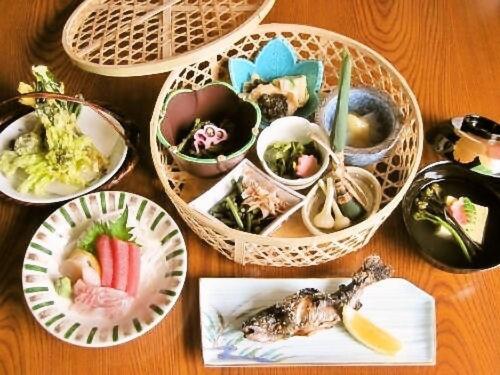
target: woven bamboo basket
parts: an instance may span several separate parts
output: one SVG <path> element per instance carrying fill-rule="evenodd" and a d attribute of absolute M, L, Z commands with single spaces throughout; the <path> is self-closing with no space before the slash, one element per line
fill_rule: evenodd
<path fill-rule="evenodd" d="M 416 173 L 421 159 L 423 140 L 423 128 L 421 114 L 415 97 L 406 81 L 390 63 L 379 54 L 358 42 L 330 31 L 302 25 L 266 24 L 258 27 L 255 31 L 223 51 L 212 51 L 214 56 L 175 70 L 170 74 L 161 91 L 152 117 L 150 129 L 150 145 L 155 168 L 167 194 L 188 226 L 205 241 L 225 256 L 238 263 L 271 266 L 309 266 L 331 261 L 359 249 L 368 243 L 376 231 L 401 201 Z M 213 80 L 228 81 L 228 58 L 236 56 L 254 59 L 260 48 L 277 35 L 285 38 L 294 46 L 301 59 L 318 59 L 323 61 L 325 69 L 322 96 L 331 91 L 337 85 L 342 49 L 347 47 L 353 59 L 352 82 L 353 86 L 371 86 L 387 92 L 399 107 L 403 118 L 403 129 L 397 144 L 380 163 L 374 166 L 373 172 L 382 185 L 382 208 L 373 216 L 362 222 L 342 231 L 326 235 L 294 237 L 295 227 L 269 237 L 253 234 L 231 229 L 215 219 L 211 219 L 191 208 L 188 204 L 189 199 L 199 194 L 206 182 L 179 170 L 169 157 L 168 152 L 157 140 L 156 135 L 163 116 L 162 112 L 164 101 L 169 92 L 182 87 L 195 89 Z"/>
<path fill-rule="evenodd" d="M 167 71 L 203 58 L 207 49 L 220 50 L 238 40 L 256 27 L 271 9 L 275 0 L 86 0 L 72 13 L 63 30 L 62 45 L 69 56 L 80 68 L 99 74 L 114 76 L 128 76 L 152 74 Z"/>

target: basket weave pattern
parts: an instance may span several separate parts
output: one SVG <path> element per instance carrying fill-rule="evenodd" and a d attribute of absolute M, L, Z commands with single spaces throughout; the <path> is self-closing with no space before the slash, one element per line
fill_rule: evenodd
<path fill-rule="evenodd" d="M 318 264 L 338 258 L 365 245 L 402 199 L 417 170 L 421 158 L 423 138 L 423 127 L 418 105 L 409 87 L 393 66 L 380 56 L 363 45 L 343 36 L 320 29 L 305 26 L 269 24 L 260 26 L 254 33 L 242 39 L 233 46 L 214 57 L 172 72 L 167 80 L 159 97 L 151 124 L 151 148 L 155 167 L 168 195 L 183 218 L 195 233 L 227 257 L 239 263 L 278 266 L 306 266 Z M 376 165 L 373 171 L 382 186 L 382 208 L 378 213 L 361 223 L 340 232 L 315 237 L 295 238 L 265 237 L 234 230 L 191 209 L 182 198 L 183 187 L 188 179 L 186 174 L 178 169 L 172 162 L 163 146 L 157 141 L 155 135 L 163 114 L 163 102 L 168 91 L 182 87 L 195 89 L 213 80 L 228 80 L 227 63 L 229 58 L 236 56 L 254 59 L 259 50 L 270 40 L 277 36 L 282 36 L 292 44 L 302 59 L 318 59 L 324 61 L 325 75 L 322 90 L 323 95 L 329 92 L 337 85 L 343 47 L 348 48 L 353 60 L 352 81 L 353 86 L 371 86 L 387 92 L 400 108 L 403 126 L 399 141 L 383 161 Z"/>
<path fill-rule="evenodd" d="M 86 0 L 69 20 L 63 35 L 63 43 L 70 56 L 87 64 L 94 65 L 97 73 L 100 67 L 131 66 L 161 61 L 193 50 L 224 37 L 254 16 L 261 6 L 272 2 L 269 0 L 98 0 Z"/>

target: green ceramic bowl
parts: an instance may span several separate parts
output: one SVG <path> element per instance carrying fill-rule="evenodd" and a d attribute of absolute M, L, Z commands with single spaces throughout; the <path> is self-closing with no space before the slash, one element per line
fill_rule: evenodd
<path fill-rule="evenodd" d="M 214 177 L 222 174 L 230 170 L 242 160 L 254 144 L 256 140 L 261 119 L 260 109 L 255 104 L 241 99 L 229 84 L 221 82 L 213 82 L 197 90 L 182 89 L 171 92 L 166 98 L 163 109 L 161 122 L 157 137 L 162 144 L 167 147 L 180 168 L 194 175 L 201 177 Z M 197 118 L 212 121 L 218 118 L 229 118 L 237 127 L 238 136 L 234 151 L 227 155 L 220 155 L 215 158 L 196 158 L 179 152 L 176 146 L 192 125 Z"/>

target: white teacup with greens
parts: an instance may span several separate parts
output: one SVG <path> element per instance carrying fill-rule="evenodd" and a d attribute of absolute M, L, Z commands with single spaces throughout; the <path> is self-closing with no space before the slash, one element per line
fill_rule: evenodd
<path fill-rule="evenodd" d="M 308 187 L 320 178 L 328 167 L 329 160 L 327 152 L 312 139 L 313 135 L 328 143 L 328 138 L 325 132 L 317 125 L 301 117 L 289 116 L 276 120 L 261 132 L 257 142 L 257 155 L 265 171 L 274 179 L 293 189 L 298 190 Z"/>

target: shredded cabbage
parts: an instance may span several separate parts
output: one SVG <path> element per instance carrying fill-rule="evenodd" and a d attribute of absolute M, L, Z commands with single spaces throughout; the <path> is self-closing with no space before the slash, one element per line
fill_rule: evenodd
<path fill-rule="evenodd" d="M 77 125 L 77 118 L 81 109 L 81 105 L 60 100 L 50 99 L 38 99 L 34 101 L 23 99 L 21 103 L 35 107 L 35 114 L 42 125 L 28 133 L 21 135 L 16 141 L 14 149 L 0 152 L 0 171 L 8 176 L 13 176 L 19 169 L 27 177 L 15 188 L 23 193 L 45 194 L 47 185 L 55 181 L 81 188 L 86 186 L 105 171 L 108 161 L 97 149 L 90 138 L 82 134 Z M 59 93 L 64 93 L 64 84 L 58 82 L 50 71 L 44 66 L 34 66 L 32 70 L 36 80 L 32 85 L 21 82 L 18 89 L 20 93 L 44 91 Z"/>

